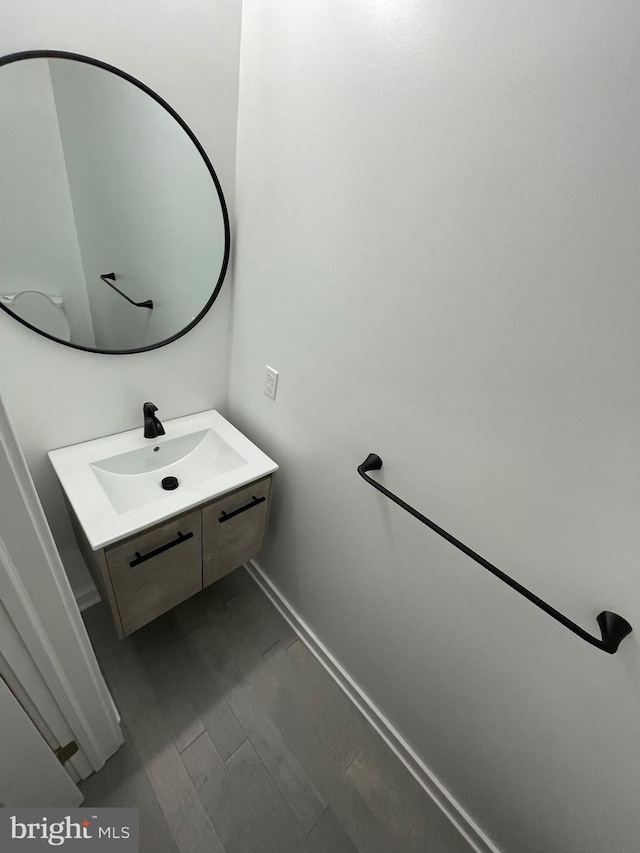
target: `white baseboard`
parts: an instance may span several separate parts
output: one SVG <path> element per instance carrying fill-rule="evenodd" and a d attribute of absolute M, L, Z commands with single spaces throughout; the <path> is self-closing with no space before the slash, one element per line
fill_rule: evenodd
<path fill-rule="evenodd" d="M 254 559 L 244 565 L 250 575 L 316 657 L 369 722 L 377 731 L 431 798 L 465 838 L 477 853 L 502 853 L 480 828 L 419 757 L 337 660 L 328 650 L 275 586 Z"/>
<path fill-rule="evenodd" d="M 101 601 L 101 597 L 95 585 L 91 584 L 80 592 L 75 594 L 76 602 L 81 612 L 96 604 Z"/>

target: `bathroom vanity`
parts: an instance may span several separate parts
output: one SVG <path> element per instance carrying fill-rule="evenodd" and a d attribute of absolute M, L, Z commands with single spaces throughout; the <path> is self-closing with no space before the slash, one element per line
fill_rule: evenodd
<path fill-rule="evenodd" d="M 216 581 L 253 557 L 260 551 L 267 523 L 272 477 L 268 476 L 127 538 L 93 552 L 72 508 L 71 517 L 79 547 L 103 598 L 108 601 L 119 635 L 123 638 Z"/>
<path fill-rule="evenodd" d="M 279 467 L 217 412 L 213 410 L 165 422 L 166 435 L 150 440 L 139 429 L 49 452 L 49 456 L 63 488 L 77 542 L 102 596 L 109 602 L 119 636 L 125 637 L 251 559 L 260 551 L 268 519 L 273 474 Z M 173 486 L 167 491 L 166 481 L 170 480 Z"/>

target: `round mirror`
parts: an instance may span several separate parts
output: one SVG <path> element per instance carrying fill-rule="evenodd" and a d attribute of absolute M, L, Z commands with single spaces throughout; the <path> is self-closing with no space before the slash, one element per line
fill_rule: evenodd
<path fill-rule="evenodd" d="M 29 51 L 0 58 L 0 112 L 3 128 L 0 138 L 0 307 L 33 330 L 74 348 L 107 353 L 132 353 L 167 344 L 192 328 L 211 307 L 222 285 L 228 262 L 230 240 L 227 210 L 218 178 L 200 143 L 178 114 L 147 86 L 114 67 L 88 57 L 60 51 Z"/>

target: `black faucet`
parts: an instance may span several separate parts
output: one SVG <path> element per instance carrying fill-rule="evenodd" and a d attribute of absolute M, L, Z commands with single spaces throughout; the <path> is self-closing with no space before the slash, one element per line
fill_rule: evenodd
<path fill-rule="evenodd" d="M 145 402 L 143 405 L 144 427 L 144 438 L 154 439 L 161 435 L 165 434 L 164 428 L 161 422 L 154 414 L 158 409 L 152 402 Z"/>

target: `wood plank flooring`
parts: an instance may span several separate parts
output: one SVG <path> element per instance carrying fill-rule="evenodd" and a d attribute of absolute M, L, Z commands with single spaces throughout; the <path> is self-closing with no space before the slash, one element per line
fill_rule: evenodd
<path fill-rule="evenodd" d="M 122 716 L 126 743 L 101 771 L 80 784 L 88 806 L 132 806 L 140 808 L 141 853 L 426 853 L 469 853 L 470 848 L 284 620 L 244 570 L 240 569 L 123 641 L 118 641 L 105 605 L 98 604 L 83 614 L 96 654 Z"/>

